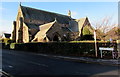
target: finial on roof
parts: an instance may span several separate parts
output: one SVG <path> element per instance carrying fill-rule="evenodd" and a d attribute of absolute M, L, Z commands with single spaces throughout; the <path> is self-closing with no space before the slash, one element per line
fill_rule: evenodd
<path fill-rule="evenodd" d="M 53 22 L 57 22 L 57 20 L 55 16 L 55 21 Z"/>
<path fill-rule="evenodd" d="M 21 1 L 19 5 L 21 6 Z"/>
<path fill-rule="evenodd" d="M 87 15 L 86 18 L 88 18 Z"/>
<path fill-rule="evenodd" d="M 71 11 L 69 9 L 68 14 L 68 16 L 72 17 L 71 16 Z"/>

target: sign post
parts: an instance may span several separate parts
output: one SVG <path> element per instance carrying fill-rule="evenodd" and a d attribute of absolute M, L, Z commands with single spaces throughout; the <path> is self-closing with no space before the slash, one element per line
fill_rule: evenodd
<path fill-rule="evenodd" d="M 94 31 L 94 35 L 95 47 L 95 56 L 97 57 L 98 56 L 97 53 L 97 46 L 96 35 L 96 30 Z"/>

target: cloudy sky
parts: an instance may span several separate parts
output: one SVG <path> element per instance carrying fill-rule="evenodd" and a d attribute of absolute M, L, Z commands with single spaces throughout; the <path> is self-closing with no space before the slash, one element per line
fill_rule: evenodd
<path fill-rule="evenodd" d="M 93 23 L 99 21 L 105 17 L 112 17 L 112 21 L 113 23 L 117 23 L 118 17 L 118 2 L 22 2 L 21 4 L 24 6 L 26 6 L 39 9 L 48 11 L 62 14 L 67 15 L 69 9 L 70 11 L 71 9 L 72 14 L 72 18 L 73 18 L 77 19 L 82 18 L 87 16 L 92 24 L 95 24 Z M 0 23 L 1 21 L 0 26 L 0 31 L 11 32 L 12 32 L 12 26 L 13 28 L 12 23 L 15 19 L 16 20 L 17 13 L 19 5 L 19 2 L 1 2 L 0 5 Z"/>

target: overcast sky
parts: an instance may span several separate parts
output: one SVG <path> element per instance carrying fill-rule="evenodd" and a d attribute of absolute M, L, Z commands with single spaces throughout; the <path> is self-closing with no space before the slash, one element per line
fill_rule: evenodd
<path fill-rule="evenodd" d="M 70 11 L 71 9 L 72 14 L 72 18 L 73 18 L 77 19 L 82 18 L 87 16 L 92 24 L 97 21 L 98 21 L 107 16 L 110 17 L 112 17 L 112 22 L 117 24 L 118 18 L 118 2 L 21 2 L 22 6 L 26 6 L 39 9 L 48 11 L 62 14 L 67 15 L 69 9 Z M 19 2 L 4 2 L 0 3 L 0 11 L 2 18 L 0 18 L 1 23 L 0 24 L 0 31 L 11 32 L 12 32 L 12 27 L 13 27 L 12 23 L 15 19 L 16 20 L 17 13 L 19 5 Z"/>

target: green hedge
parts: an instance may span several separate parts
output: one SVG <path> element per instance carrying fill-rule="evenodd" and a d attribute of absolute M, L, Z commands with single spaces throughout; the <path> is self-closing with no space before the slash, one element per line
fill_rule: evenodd
<path fill-rule="evenodd" d="M 95 51 L 94 50 L 94 44 L 92 43 L 61 43 L 53 42 L 51 43 L 32 43 L 18 44 L 11 44 L 11 48 L 17 50 L 21 50 L 30 52 L 45 53 L 53 54 L 64 55 L 79 56 L 81 55 L 84 56 L 86 55 L 93 56 Z"/>
<path fill-rule="evenodd" d="M 26 43 L 22 44 L 21 42 L 21 44 L 19 43 L 17 44 L 13 43 L 10 45 L 11 49 L 19 50 L 23 51 L 32 52 L 39 53 L 54 54 L 60 55 L 75 56 L 84 56 L 91 57 L 95 57 L 95 51 L 94 42 L 89 43 L 85 42 L 81 43 L 83 42 L 79 43 L 73 43 L 75 42 L 71 43 L 63 42 L 62 43 L 58 42 L 60 43 L 56 42 L 51 42 L 49 43 Z M 97 43 L 98 47 L 110 47 L 111 43 Z M 100 56 L 100 52 L 98 50 L 98 56 Z M 116 45 L 118 44 L 114 43 L 115 46 L 118 46 Z"/>

